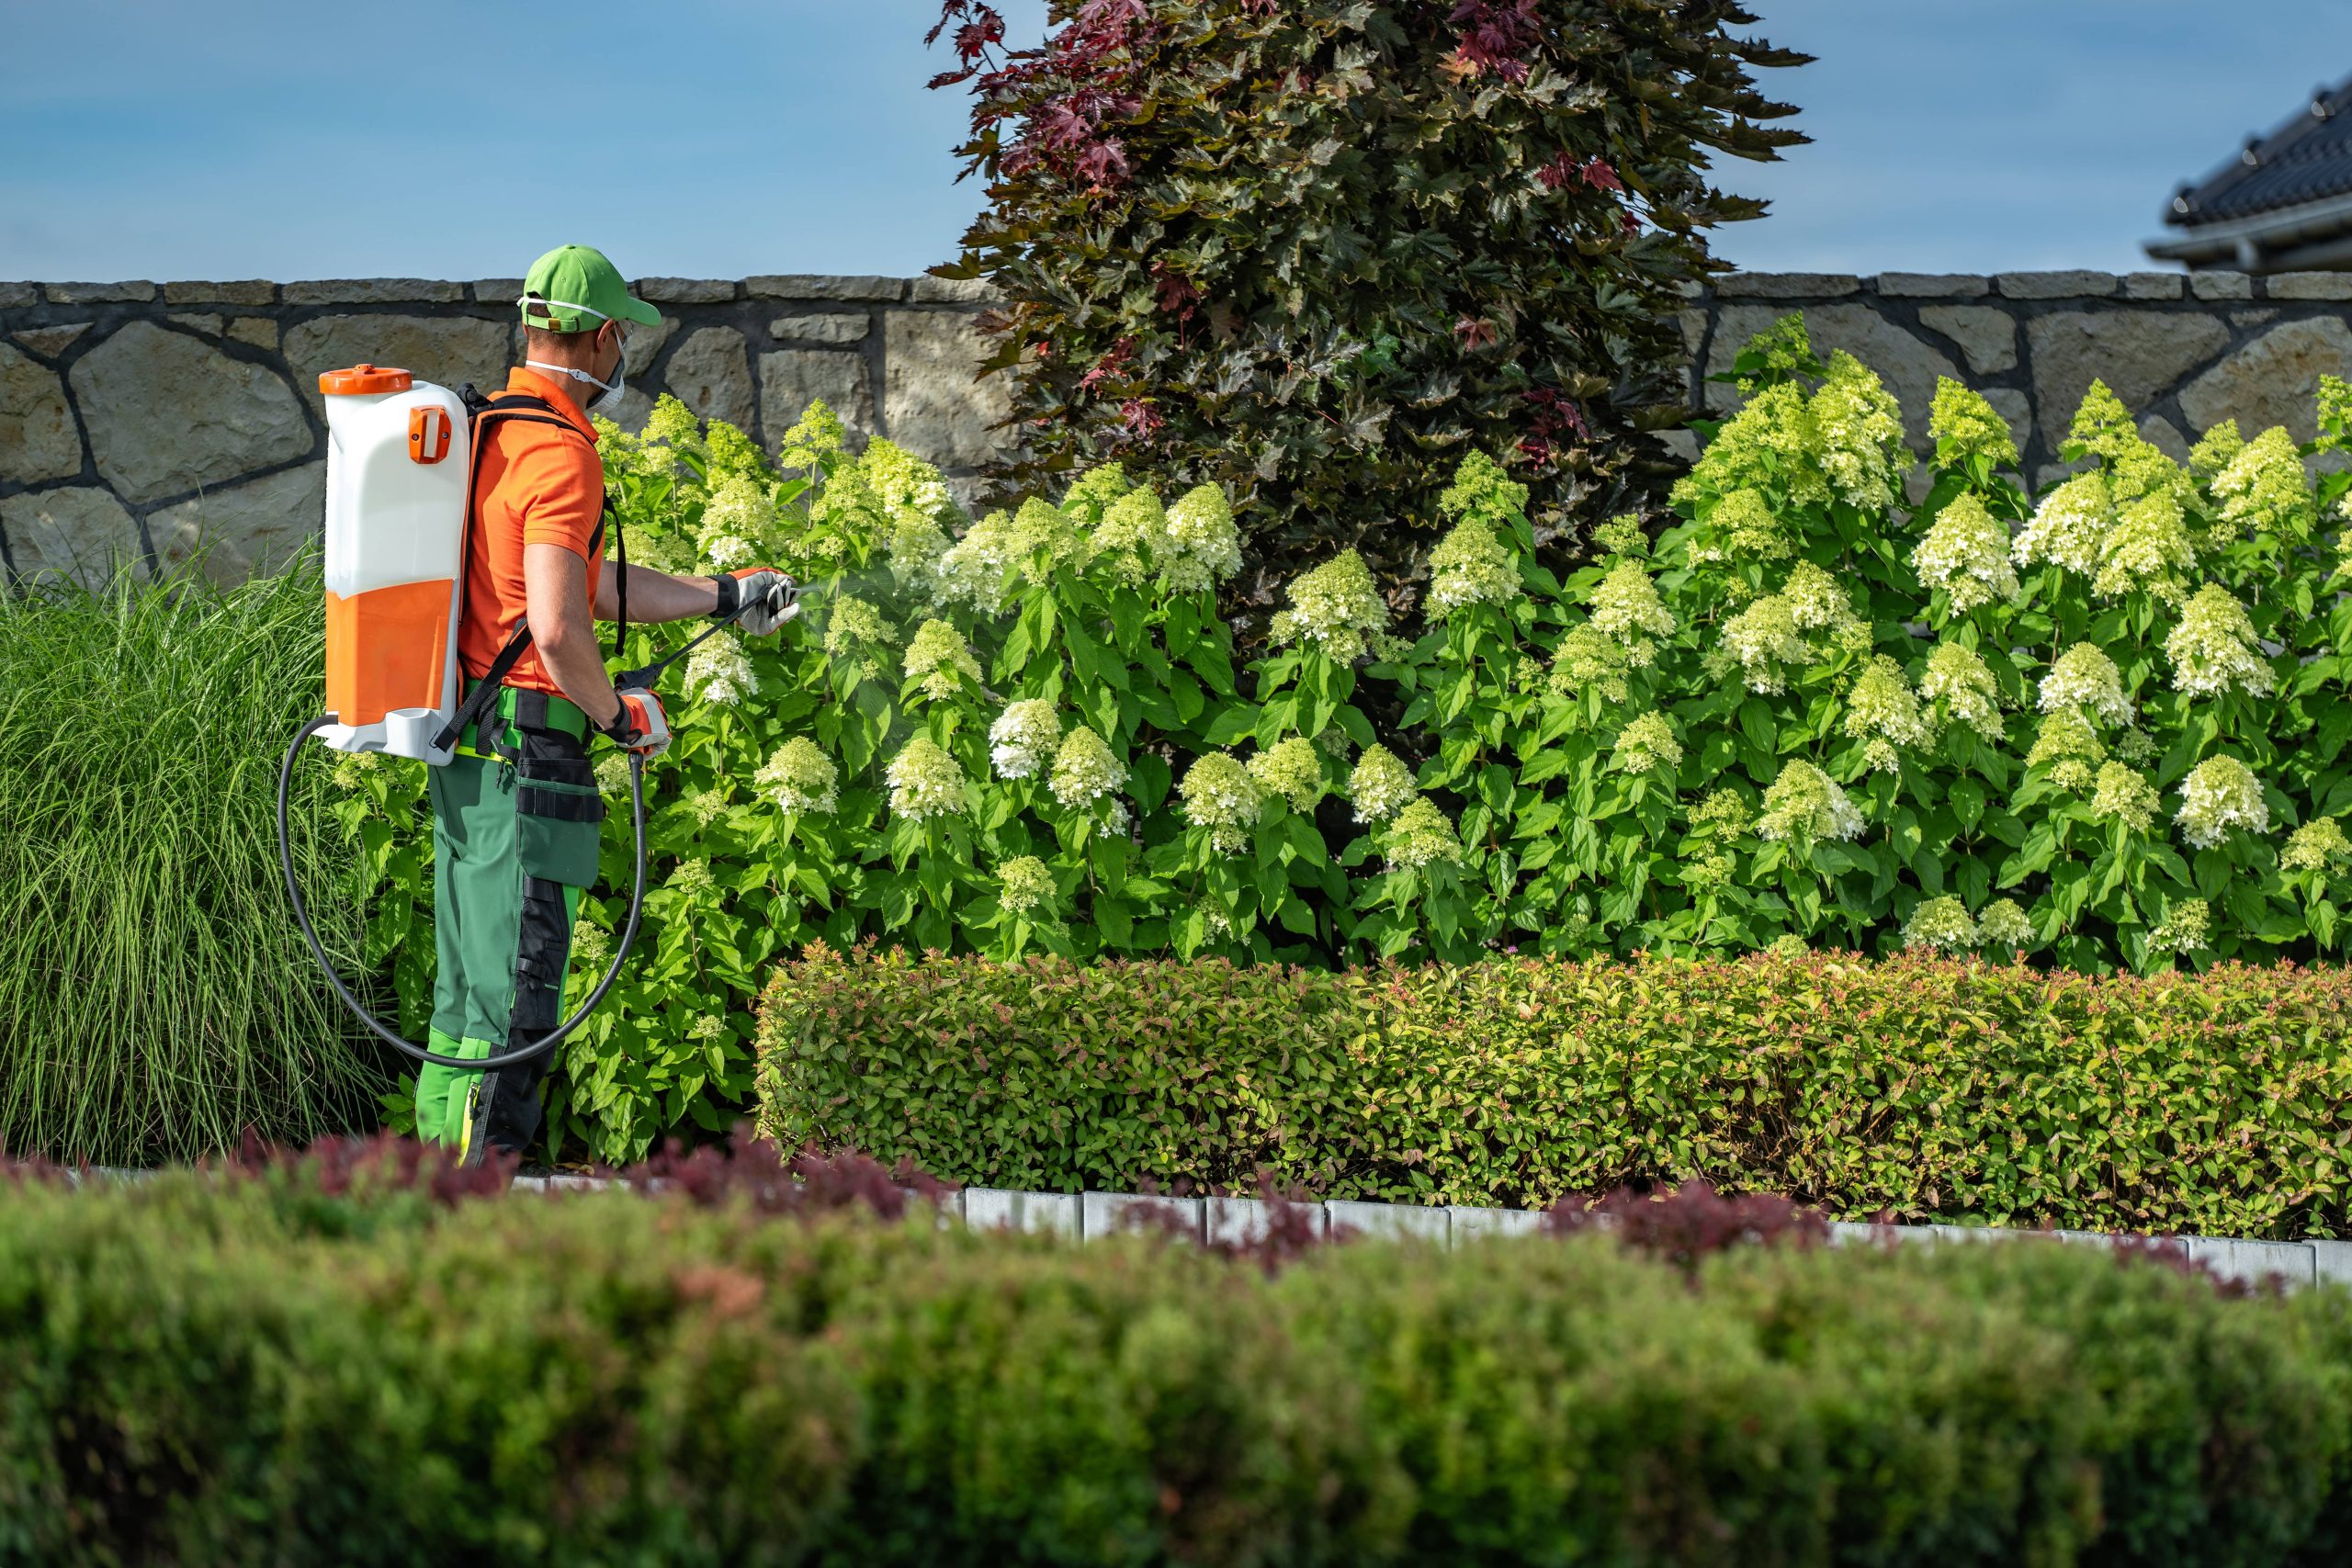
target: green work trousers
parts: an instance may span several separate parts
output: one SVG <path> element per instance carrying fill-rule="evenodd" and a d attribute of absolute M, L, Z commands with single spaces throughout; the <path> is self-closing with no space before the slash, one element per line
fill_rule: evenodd
<path fill-rule="evenodd" d="M 439 1054 L 479 1059 L 543 1037 L 560 1021 L 571 935 L 582 894 L 594 880 L 604 803 L 581 740 L 559 730 L 536 729 L 493 716 L 484 726 L 504 739 L 478 750 L 470 729 L 451 761 L 428 771 L 435 819 L 436 984 L 429 1047 Z M 417 1134 L 422 1140 L 454 1145 L 470 1162 L 491 1148 L 519 1155 L 535 1141 L 541 1121 L 540 1088 L 553 1048 L 526 1063 L 488 1073 L 427 1064 L 417 1080 Z"/>

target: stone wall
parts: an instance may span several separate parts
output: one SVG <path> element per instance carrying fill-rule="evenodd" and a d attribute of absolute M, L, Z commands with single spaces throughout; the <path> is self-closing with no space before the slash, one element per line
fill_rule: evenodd
<path fill-rule="evenodd" d="M 52 571 L 94 579 L 119 560 L 147 571 L 180 564 L 202 547 L 208 570 L 228 579 L 267 565 L 318 528 L 323 512 L 325 438 L 318 372 L 365 361 L 403 367 L 432 381 L 496 388 L 521 354 L 517 278 L 458 282 L 372 279 L 275 284 L 267 281 L 0 285 L 0 559 L 17 581 Z M 738 280 L 639 279 L 637 291 L 662 313 L 659 326 L 637 329 L 622 425 L 639 428 L 658 391 L 673 391 L 700 416 L 732 421 L 773 447 L 812 398 L 823 398 L 856 434 L 889 435 L 963 479 L 987 459 L 1002 394 L 975 381 L 980 289 L 931 278 L 786 275 Z"/>
<path fill-rule="evenodd" d="M 317 526 L 322 509 L 324 438 L 316 373 L 363 360 L 403 366 L 436 382 L 494 385 L 517 354 L 516 281 L 365 280 L 0 285 L 0 561 L 17 581 L 53 571 L 93 576 L 119 558 L 150 570 L 184 562 L 203 544 L 209 570 L 230 577 L 270 563 Z M 1802 309 L 1821 348 L 1848 348 L 1881 372 L 1902 400 L 1919 446 L 1935 378 L 1951 374 L 1984 390 L 2017 428 L 2029 475 L 2042 481 L 2089 380 L 2103 378 L 2141 414 L 2150 440 L 2181 457 L 2196 434 L 2227 417 L 2310 438 L 2318 375 L 2352 373 L 2352 275 L 2113 274 L 2058 272 L 1972 276 L 1736 274 L 1699 293 L 1683 315 L 1693 407 L 1721 412 L 1736 394 L 1705 379 L 1777 315 Z M 860 434 L 888 435 L 964 480 L 988 459 L 1003 397 L 973 376 L 981 288 L 928 278 L 802 276 L 726 280 L 639 279 L 638 291 L 662 312 L 660 327 L 640 330 L 622 423 L 635 428 L 659 390 L 673 391 L 700 415 L 732 420 L 772 447 L 812 397 L 822 397 Z"/>

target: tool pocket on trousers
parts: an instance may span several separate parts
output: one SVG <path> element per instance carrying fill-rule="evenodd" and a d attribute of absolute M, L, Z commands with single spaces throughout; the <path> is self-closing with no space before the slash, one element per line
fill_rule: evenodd
<path fill-rule="evenodd" d="M 601 828 L 606 807 L 591 767 L 583 758 L 525 755 L 516 765 L 517 856 L 525 874 L 582 889 L 595 883 Z"/>

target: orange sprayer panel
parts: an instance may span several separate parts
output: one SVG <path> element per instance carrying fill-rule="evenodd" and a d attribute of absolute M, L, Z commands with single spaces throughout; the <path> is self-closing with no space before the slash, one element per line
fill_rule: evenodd
<path fill-rule="evenodd" d="M 396 709 L 431 709 L 442 702 L 453 581 L 446 579 L 391 585 L 365 592 L 345 599 L 330 591 L 326 593 L 327 709 L 345 726 L 373 725 Z"/>

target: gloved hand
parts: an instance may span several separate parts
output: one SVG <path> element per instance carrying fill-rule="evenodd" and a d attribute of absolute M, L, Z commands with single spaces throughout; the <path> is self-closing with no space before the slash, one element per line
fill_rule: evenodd
<path fill-rule="evenodd" d="M 660 755 L 670 744 L 672 736 L 666 715 L 657 695 L 648 689 L 628 689 L 616 693 L 621 704 L 613 720 L 599 731 L 620 746 L 649 760 Z"/>
<path fill-rule="evenodd" d="M 752 568 L 717 578 L 718 599 L 713 613 L 714 618 L 724 620 L 748 603 L 737 623 L 752 636 L 767 636 L 797 615 L 797 586 L 789 577 L 769 568 Z"/>

